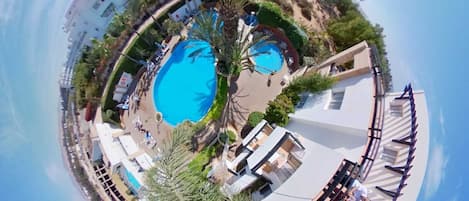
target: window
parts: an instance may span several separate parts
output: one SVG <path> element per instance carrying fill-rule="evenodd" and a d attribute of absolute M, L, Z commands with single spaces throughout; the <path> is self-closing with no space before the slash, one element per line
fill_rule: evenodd
<path fill-rule="evenodd" d="M 105 17 L 104 18 L 108 17 L 113 13 L 116 8 L 114 4 L 112 3 L 110 3 L 108 7 L 105 9 L 101 15 L 101 17 Z"/>
<path fill-rule="evenodd" d="M 344 97 L 345 91 L 333 91 L 332 94 L 331 99 L 328 106 L 328 109 L 333 110 L 340 110 L 342 103 Z"/>

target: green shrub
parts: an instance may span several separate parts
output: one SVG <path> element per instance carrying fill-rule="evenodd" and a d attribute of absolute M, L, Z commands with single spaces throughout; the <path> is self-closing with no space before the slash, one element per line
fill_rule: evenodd
<path fill-rule="evenodd" d="M 217 90 L 215 99 L 210 109 L 207 113 L 207 114 L 202 121 L 205 124 L 212 120 L 220 118 L 227 100 L 228 86 L 227 80 L 225 77 L 219 76 L 218 79 L 217 86 Z"/>
<path fill-rule="evenodd" d="M 205 178 L 209 170 L 208 166 L 212 158 L 216 157 L 216 147 L 214 146 L 209 146 L 204 148 L 201 152 L 196 155 L 188 165 L 188 168 L 192 175 L 193 174 L 200 174 L 201 177 Z"/>
<path fill-rule="evenodd" d="M 389 67 L 389 62 L 387 58 L 387 54 L 385 47 L 383 32 L 383 28 L 379 24 L 374 25 L 364 18 L 364 16 L 353 6 L 347 6 L 350 10 L 346 11 L 345 14 L 337 19 L 331 21 L 328 25 L 327 32 L 334 42 L 338 51 L 344 50 L 356 44 L 365 40 L 371 45 L 375 45 L 377 48 L 380 60 L 380 68 L 385 82 L 384 83 L 386 91 L 389 91 L 392 87 L 392 78 Z"/>
<path fill-rule="evenodd" d="M 302 49 L 307 42 L 307 37 L 304 31 L 297 25 L 295 23 L 292 19 L 287 16 L 283 14 L 280 7 L 274 3 L 270 2 L 261 2 L 259 5 L 259 11 L 257 16 L 260 24 L 268 25 L 269 26 L 282 28 L 286 35 L 300 54 Z"/>
<path fill-rule="evenodd" d="M 202 121 L 200 121 L 198 122 L 192 126 L 192 128 L 195 134 L 196 133 L 197 133 L 205 129 L 206 128 L 206 124 Z"/>
<path fill-rule="evenodd" d="M 119 114 L 116 111 L 109 109 L 105 111 L 105 112 L 102 116 L 104 122 L 110 123 L 116 126 L 119 126 L 120 128 L 120 124 L 117 122 L 120 122 L 119 118 Z"/>
<path fill-rule="evenodd" d="M 256 111 L 254 112 L 253 112 L 249 114 L 247 122 L 250 127 L 254 127 L 261 122 L 264 117 L 264 113 Z"/>
<path fill-rule="evenodd" d="M 236 140 L 236 135 L 233 131 L 229 130 L 225 133 L 223 133 L 220 135 L 220 139 L 222 142 L 226 142 L 227 137 L 228 139 L 228 144 L 231 144 L 235 142 Z"/>
<path fill-rule="evenodd" d="M 176 22 L 169 18 L 164 21 L 163 22 L 163 28 L 164 26 L 168 33 L 168 34 L 173 36 L 176 35 L 180 35 L 181 32 L 184 27 L 184 24 L 181 22 Z"/>
<path fill-rule="evenodd" d="M 310 74 L 298 78 L 292 81 L 287 87 L 282 90 L 281 94 L 276 97 L 273 101 L 269 101 L 264 118 L 270 123 L 274 123 L 280 126 L 284 126 L 288 123 L 289 119 L 288 114 L 294 112 L 294 106 L 299 102 L 300 98 L 299 94 L 304 92 L 315 93 L 322 91 L 326 89 L 331 88 L 335 81 L 333 78 L 316 73 Z"/>
<path fill-rule="evenodd" d="M 288 2 L 284 0 L 270 0 L 272 1 L 279 5 L 282 9 L 282 10 L 290 15 L 293 15 L 293 8 L 291 4 L 291 3 Z"/>
<path fill-rule="evenodd" d="M 334 79 L 328 76 L 325 76 L 318 73 L 312 73 L 314 74 L 309 74 L 298 78 L 294 80 L 286 87 L 282 90 L 282 94 L 286 95 L 292 102 L 295 106 L 299 101 L 300 99 L 299 94 L 304 92 L 315 93 L 322 91 L 326 89 L 331 88 L 335 81 Z"/>
<path fill-rule="evenodd" d="M 269 101 L 267 110 L 266 111 L 265 118 L 268 122 L 273 123 L 274 123 L 280 126 L 284 126 L 288 123 L 289 119 L 288 114 L 294 112 L 294 105 L 290 99 L 290 98 L 283 94 L 278 95 L 273 101 Z"/>

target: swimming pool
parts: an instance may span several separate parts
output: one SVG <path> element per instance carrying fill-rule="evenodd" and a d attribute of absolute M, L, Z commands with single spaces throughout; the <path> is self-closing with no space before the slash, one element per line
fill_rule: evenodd
<path fill-rule="evenodd" d="M 154 100 L 157 110 L 162 113 L 163 119 L 168 123 L 173 126 L 188 120 L 195 122 L 199 121 L 207 112 L 211 106 L 215 96 L 216 88 L 216 75 L 214 65 L 214 59 L 210 52 L 210 48 L 208 43 L 201 41 L 188 40 L 179 43 L 174 49 L 169 59 L 162 67 L 158 74 L 154 84 Z M 195 58 L 188 56 L 200 47 L 205 47 L 202 54 Z"/>
<path fill-rule="evenodd" d="M 131 187 L 134 191 L 135 194 L 136 192 L 136 195 L 141 187 L 141 185 L 133 175 L 126 169 L 125 170 L 125 174 L 129 183 L 130 183 Z"/>
<path fill-rule="evenodd" d="M 266 52 L 265 54 L 261 54 L 253 57 L 254 62 L 256 66 L 256 70 L 264 74 L 269 74 L 273 72 L 277 72 L 281 69 L 283 61 L 283 57 L 281 52 L 277 45 L 273 44 L 267 44 L 263 45 L 259 44 L 254 46 L 250 49 L 250 54 L 255 54 L 259 52 Z"/>

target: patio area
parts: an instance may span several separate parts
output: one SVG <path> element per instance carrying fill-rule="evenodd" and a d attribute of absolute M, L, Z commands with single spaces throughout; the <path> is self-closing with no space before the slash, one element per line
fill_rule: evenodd
<path fill-rule="evenodd" d="M 153 157 L 157 157 L 158 144 L 165 140 L 172 131 L 172 127 L 163 121 L 158 122 L 156 118 L 157 111 L 155 110 L 153 94 L 153 84 L 159 70 L 164 63 L 168 60 L 172 53 L 169 53 L 164 55 L 160 62 L 153 71 L 143 71 L 137 75 L 138 79 L 131 89 L 129 107 L 129 109 L 124 111 L 121 116 L 122 126 L 126 133 L 130 133 L 134 140 L 137 142 L 138 146 Z M 172 37 L 167 44 L 170 52 L 179 41 L 179 36 Z"/>
<path fill-rule="evenodd" d="M 248 70 L 242 71 L 239 77 L 230 87 L 230 92 L 231 96 L 229 97 L 225 114 L 228 121 L 229 126 L 240 132 L 245 124 L 250 113 L 255 111 L 264 112 L 268 105 L 269 101 L 274 99 L 281 91 L 283 87 L 281 84 L 282 80 L 285 75 L 290 76 L 286 62 L 284 60 L 283 62 L 281 70 L 273 75 L 267 75 L 256 72 L 251 72 Z M 269 76 L 270 78 L 270 87 L 269 84 Z"/>

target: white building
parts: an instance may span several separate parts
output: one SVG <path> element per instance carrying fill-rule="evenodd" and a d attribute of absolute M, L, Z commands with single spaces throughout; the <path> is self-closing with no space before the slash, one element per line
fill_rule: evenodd
<path fill-rule="evenodd" d="M 191 17 L 196 13 L 198 12 L 198 9 L 201 4 L 202 4 L 201 0 L 185 0 L 185 4 L 173 12 L 169 14 L 169 17 L 174 21 L 179 22 L 181 21 L 187 23 L 190 18 Z"/>
<path fill-rule="evenodd" d="M 334 56 L 312 70 L 336 77 L 338 81 L 332 88 L 319 94 L 304 94 L 294 113 L 290 114 L 290 122 L 285 128 L 279 127 L 273 128 L 264 120 L 252 130 L 243 141 L 242 145 L 244 149 L 233 161 L 226 161 L 226 166 L 233 175 L 222 188 L 228 194 L 235 194 L 249 188 L 254 191 L 253 200 L 281 201 L 310 200 L 336 200 L 345 195 L 351 181 L 358 180 L 368 189 L 368 199 L 373 200 L 416 200 L 422 184 L 427 162 L 429 145 L 428 113 L 424 93 L 413 91 L 409 84 L 403 92 L 391 93 L 384 93 L 380 74 L 377 69 L 373 50 L 365 41 Z"/>
<path fill-rule="evenodd" d="M 80 55 L 83 48 L 90 45 L 93 38 L 102 39 L 111 20 L 116 12 L 123 12 L 127 4 L 127 0 L 73 0 L 70 5 L 65 14 L 66 21 L 64 26 L 64 30 L 68 35 L 69 47 L 68 60 L 64 72 L 64 77 L 71 77 L 73 67 Z"/>
<path fill-rule="evenodd" d="M 123 130 L 118 128 L 113 128 L 109 123 L 105 123 L 101 124 L 95 124 L 96 132 L 98 136 L 92 139 L 93 145 L 92 160 L 97 161 L 102 161 L 109 170 L 111 174 L 118 174 L 127 185 L 135 194 L 139 195 L 144 185 L 144 172 L 154 166 L 153 160 L 146 152 L 139 148 L 137 144 L 129 134 L 125 134 Z"/>

